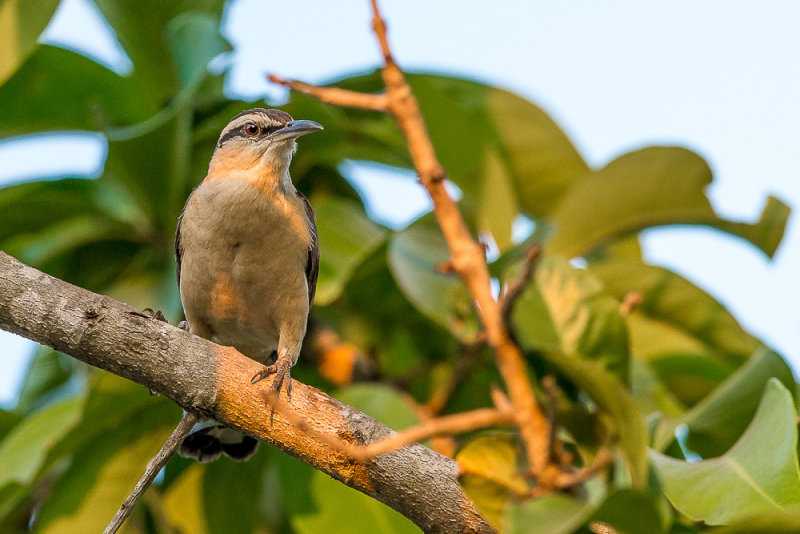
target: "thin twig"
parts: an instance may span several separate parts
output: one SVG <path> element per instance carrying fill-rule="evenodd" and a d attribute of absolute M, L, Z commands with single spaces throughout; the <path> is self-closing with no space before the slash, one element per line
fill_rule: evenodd
<path fill-rule="evenodd" d="M 455 440 L 452 436 L 433 436 L 431 439 L 431 448 L 437 452 L 453 459 L 457 449 L 457 444 Z M 415 414 L 421 422 L 426 422 L 435 418 L 435 414 L 426 405 L 418 403 L 414 397 L 406 393 L 400 393 L 403 397 L 411 406 Z"/>
<path fill-rule="evenodd" d="M 457 365 L 442 386 L 436 389 L 425 405 L 432 415 L 438 415 L 446 406 L 450 399 L 461 383 L 469 374 L 474 365 L 479 361 L 484 341 L 462 345 L 462 349 L 459 354 Z"/>
<path fill-rule="evenodd" d="M 264 395 L 271 406 L 295 427 L 324 442 L 332 448 L 364 464 L 377 455 L 391 451 L 434 436 L 453 435 L 493 426 L 514 424 L 514 419 L 512 411 L 501 411 L 490 407 L 432 419 L 391 434 L 372 443 L 365 445 L 351 443 L 336 436 L 315 431 L 291 407 L 270 391 L 265 391 Z"/>
<path fill-rule="evenodd" d="M 511 404 L 510 400 L 500 388 L 497 385 L 493 384 L 490 388 L 490 395 L 494 406 L 499 410 L 504 411 L 513 409 L 513 405 Z"/>
<path fill-rule="evenodd" d="M 500 411 L 492 408 L 484 408 L 428 420 L 422 423 L 394 433 L 371 444 L 358 448 L 355 457 L 363 462 L 379 454 L 390 451 L 433 436 L 450 435 L 458 434 L 499 425 L 510 425 L 514 423 L 513 413 Z"/>
<path fill-rule="evenodd" d="M 555 482 L 556 486 L 563 489 L 570 488 L 582 483 L 595 475 L 600 471 L 612 463 L 613 458 L 610 452 L 606 448 L 602 448 L 598 453 L 593 463 L 589 466 L 578 470 L 574 472 L 562 472 L 556 478 Z"/>
<path fill-rule="evenodd" d="M 372 94 L 352 91 L 334 87 L 321 87 L 294 80 L 287 79 L 274 74 L 268 74 L 269 81 L 315 98 L 326 103 L 342 107 L 346 107 L 379 111 L 387 111 L 387 99 L 385 94 Z"/>
<path fill-rule="evenodd" d="M 531 281 L 535 272 L 535 268 L 542 254 L 541 247 L 533 245 L 527 251 L 521 269 L 517 277 L 508 284 L 500 302 L 502 318 L 507 327 L 510 323 L 510 317 L 516 302 Z"/>
<path fill-rule="evenodd" d="M 640 291 L 630 291 L 625 294 L 622 302 L 621 302 L 619 310 L 621 315 L 626 316 L 630 315 L 633 311 L 643 303 L 644 299 L 644 294 Z"/>
<path fill-rule="evenodd" d="M 144 473 L 130 494 L 125 500 L 102 534 L 112 534 L 116 533 L 161 470 L 176 452 L 183 440 L 201 419 L 199 415 L 192 412 L 186 412 L 179 423 L 153 458 L 148 465 Z"/>
<path fill-rule="evenodd" d="M 547 398 L 547 408 L 551 423 L 550 448 L 552 455 L 552 459 L 557 462 L 562 470 L 567 470 L 572 463 L 573 457 L 571 453 L 565 449 L 563 443 L 557 439 L 557 427 L 559 423 L 558 401 L 561 392 L 553 375 L 547 375 L 541 379 L 541 386 Z"/>

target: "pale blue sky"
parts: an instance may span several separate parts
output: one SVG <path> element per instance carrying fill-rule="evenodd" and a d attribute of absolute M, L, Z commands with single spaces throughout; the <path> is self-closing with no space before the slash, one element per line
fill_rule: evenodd
<path fill-rule="evenodd" d="M 790 0 L 759 3 L 726 0 L 610 1 L 583 0 L 482 2 L 475 0 L 384 0 L 383 5 L 397 59 L 408 69 L 443 72 L 477 78 L 512 90 L 543 106 L 567 132 L 590 163 L 599 166 L 626 151 L 650 144 L 682 144 L 702 154 L 713 167 L 717 179 L 710 193 L 716 209 L 729 218 L 751 220 L 759 213 L 767 194 L 775 194 L 794 207 L 800 206 L 800 105 L 800 64 L 796 59 L 800 44 L 800 3 Z M 314 82 L 375 67 L 378 57 L 370 27 L 367 1 L 296 0 L 292 1 L 236 0 L 227 13 L 225 34 L 235 47 L 228 90 L 254 99 L 267 93 L 279 98 L 283 91 L 266 85 L 262 74 L 268 71 Z M 743 325 L 782 353 L 797 368 L 800 364 L 800 317 L 796 311 L 800 296 L 800 224 L 794 216 L 774 263 L 745 243 L 710 230 L 688 228 L 648 230 L 644 240 L 647 259 L 687 276 L 731 308 Z M 46 141 L 50 157 L 39 158 L 43 145 L 27 141 L 0 144 L 0 184 L 43 175 L 52 176 L 67 168 L 73 173 L 95 174 L 105 148 L 95 135 L 61 142 Z M 366 194 L 373 214 L 399 225 L 427 209 L 426 195 L 406 175 L 350 164 L 344 169 Z M 130 67 L 113 39 L 98 23 L 90 0 L 67 0 L 46 33 L 46 40 L 92 51 L 94 56 L 122 71 Z M 29 350 L 25 341 L 0 333 L 0 403 L 8 404 L 15 397 Z"/>

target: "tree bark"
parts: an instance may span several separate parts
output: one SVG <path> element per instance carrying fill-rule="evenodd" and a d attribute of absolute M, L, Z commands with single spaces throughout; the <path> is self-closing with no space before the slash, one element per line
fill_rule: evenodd
<path fill-rule="evenodd" d="M 262 366 L 231 348 L 220 346 L 162 322 L 142 317 L 130 306 L 61 281 L 26 265 L 0 251 L 0 328 L 49 346 L 89 364 L 142 384 L 166 396 L 187 410 L 195 411 L 251 435 L 296 457 L 338 480 L 386 504 L 410 519 L 426 532 L 492 532 L 491 528 L 479 514 L 458 483 L 458 468 L 453 460 L 417 444 L 382 454 L 362 464 L 309 435 L 269 408 L 260 386 L 252 386 L 249 379 Z M 380 422 L 310 386 L 294 381 L 290 406 L 311 430 L 335 435 L 355 445 L 367 445 L 389 434 L 391 430 Z"/>

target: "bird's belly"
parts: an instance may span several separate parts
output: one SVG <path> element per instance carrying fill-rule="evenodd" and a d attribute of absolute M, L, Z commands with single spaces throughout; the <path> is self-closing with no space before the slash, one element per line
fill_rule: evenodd
<path fill-rule="evenodd" d="M 308 293 L 303 264 L 300 258 L 293 258 L 291 254 L 281 254 L 282 241 L 288 237 L 278 234 L 263 236 L 259 239 L 223 240 L 217 243 L 207 243 L 209 247 L 217 247 L 215 254 L 193 254 L 193 250 L 185 249 L 181 282 L 181 292 L 188 321 L 193 331 L 220 344 L 234 347 L 247 356 L 263 362 L 277 349 L 282 323 L 281 310 L 291 310 L 296 313 L 308 310 Z M 187 294 L 183 287 L 190 283 L 194 289 Z"/>

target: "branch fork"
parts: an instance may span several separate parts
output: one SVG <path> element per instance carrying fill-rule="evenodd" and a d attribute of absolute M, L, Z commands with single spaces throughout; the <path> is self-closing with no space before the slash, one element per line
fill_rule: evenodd
<path fill-rule="evenodd" d="M 489 272 L 484 249 L 471 235 L 457 205 L 445 188 L 446 172 L 439 162 L 415 97 L 402 71 L 395 61 L 387 38 L 386 25 L 382 17 L 376 0 L 371 0 L 373 14 L 372 23 L 383 59 L 382 75 L 386 92 L 380 94 L 366 94 L 329 87 L 320 87 L 270 74 L 269 80 L 332 105 L 386 112 L 391 114 L 406 140 L 413 164 L 421 183 L 433 201 L 435 216 L 449 247 L 450 260 L 436 268 L 442 272 L 456 272 L 462 279 L 470 292 L 485 329 L 489 345 L 494 349 L 499 370 L 507 387 L 513 409 L 513 421 L 522 434 L 532 472 L 542 486 L 546 488 L 555 487 L 554 478 L 560 470 L 552 468 L 549 440 L 551 425 L 542 411 L 534 394 L 522 353 L 509 334 L 505 320 L 506 310 L 492 295 Z"/>

